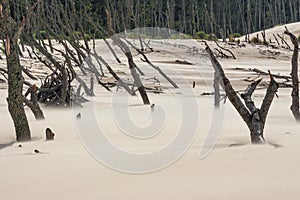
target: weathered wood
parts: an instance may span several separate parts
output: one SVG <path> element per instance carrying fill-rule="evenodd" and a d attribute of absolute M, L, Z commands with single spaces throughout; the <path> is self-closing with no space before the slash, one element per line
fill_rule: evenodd
<path fill-rule="evenodd" d="M 261 107 L 260 109 L 257 108 L 251 96 L 262 79 L 255 82 L 248 86 L 248 87 L 245 91 L 241 96 L 245 102 L 245 106 L 242 102 L 233 88 L 230 82 L 226 76 L 224 72 L 222 67 L 205 41 L 206 46 L 206 50 L 216 71 L 218 71 L 224 85 L 224 88 L 227 96 L 230 101 L 236 109 L 247 125 L 250 131 L 251 142 L 255 144 L 261 144 L 265 142 L 263 134 L 267 115 L 276 92 L 279 86 L 277 82 L 274 79 L 270 72 L 271 81 Z"/>
<path fill-rule="evenodd" d="M 55 135 L 50 128 L 46 128 L 45 135 L 46 133 L 46 140 L 54 140 L 54 137 Z"/>
<path fill-rule="evenodd" d="M 212 51 L 208 45 L 207 44 L 206 50 L 216 71 L 218 71 L 224 85 L 224 88 L 228 98 L 239 113 L 249 128 L 250 129 L 252 128 L 252 124 L 250 118 L 251 120 L 251 115 L 238 96 L 236 92 L 233 88 L 228 78 L 226 77 L 222 67 L 214 55 Z"/>
<path fill-rule="evenodd" d="M 97 54 L 94 56 L 98 56 L 98 59 L 104 64 L 109 71 L 110 73 L 118 82 L 130 95 L 135 95 L 128 86 L 114 71 L 106 61 L 100 56 L 99 57 Z"/>
<path fill-rule="evenodd" d="M 119 37 L 115 36 L 112 37 L 112 38 L 115 43 L 120 47 L 125 54 L 128 60 L 129 68 L 131 72 L 131 74 L 134 80 L 134 86 L 136 86 L 143 100 L 144 104 L 150 104 L 150 101 L 146 92 L 144 85 L 143 85 L 138 73 L 137 72 L 137 67 L 133 59 L 132 53 L 131 52 L 129 48 Z"/>
<path fill-rule="evenodd" d="M 230 53 L 233 58 L 236 59 L 236 57 L 233 53 L 233 52 L 228 49 L 225 48 L 219 45 L 219 43 L 215 41 L 215 44 L 221 49 L 228 52 L 229 53 Z"/>
<path fill-rule="evenodd" d="M 216 108 L 219 108 L 220 106 L 221 95 L 220 94 L 220 87 L 221 77 L 219 76 L 219 72 L 216 70 L 214 74 L 214 81 L 213 85 L 214 89 L 214 104 Z"/>
<path fill-rule="evenodd" d="M 292 96 L 292 103 L 291 108 L 290 108 L 294 116 L 297 121 L 300 121 L 299 101 L 299 87 L 298 68 L 298 64 L 299 50 L 299 46 L 298 39 L 293 33 L 289 32 L 289 31 L 286 26 L 286 30 L 284 33 L 289 36 L 294 46 L 293 54 L 291 62 L 292 66 L 291 74 L 292 78 L 292 82 L 293 88 L 291 96 Z"/>
<path fill-rule="evenodd" d="M 280 44 L 278 40 L 278 39 L 274 33 L 273 32 L 273 37 L 274 37 L 278 45 L 279 47 L 280 45 Z"/>
<path fill-rule="evenodd" d="M 269 76 L 269 73 L 259 69 L 255 68 L 237 68 L 239 67 L 235 68 L 235 70 L 246 71 L 254 72 L 260 75 Z M 281 79 L 285 79 L 287 81 L 291 80 L 292 77 L 291 76 L 281 75 L 275 74 L 271 74 L 274 78 Z"/>
<path fill-rule="evenodd" d="M 75 79 L 78 81 L 83 88 L 86 94 L 86 95 L 91 96 L 95 96 L 94 92 L 90 90 L 84 81 L 77 75 Z"/>
<path fill-rule="evenodd" d="M 15 129 L 17 141 L 26 141 L 31 139 L 31 135 L 29 126 L 25 111 L 23 104 L 23 94 L 22 94 L 24 78 L 22 77 L 22 73 L 20 65 L 19 52 L 19 47 L 18 43 L 20 36 L 23 31 L 27 18 L 30 18 L 31 14 L 32 14 L 34 9 L 37 4 L 35 4 L 27 10 L 27 17 L 23 16 L 22 19 L 16 22 L 12 19 L 11 14 L 10 6 L 10 1 L 1 1 L 0 4 L 0 28 L 1 36 L 4 42 L 6 59 L 7 63 L 8 79 L 8 95 L 7 99 L 8 105 L 8 109 L 13 121 Z"/>
<path fill-rule="evenodd" d="M 22 72 L 24 72 L 27 76 L 33 80 L 38 80 L 38 78 L 37 78 L 33 75 L 32 75 L 30 71 L 23 66 L 21 64 L 21 68 Z"/>
<path fill-rule="evenodd" d="M 117 62 L 121 64 L 122 63 L 118 57 L 114 50 L 106 39 L 103 39 L 106 44 L 111 52 L 115 58 Z"/>
<path fill-rule="evenodd" d="M 264 131 L 264 129 L 266 121 L 267 116 L 272 103 L 277 91 L 278 91 L 279 85 L 274 79 L 274 78 L 271 72 L 269 70 L 270 79 L 270 83 L 267 89 L 265 97 L 260 108 L 260 112 L 261 124 L 262 131 Z"/>
<path fill-rule="evenodd" d="M 94 77 L 91 77 L 90 80 L 90 92 L 91 90 L 94 94 Z"/>
<path fill-rule="evenodd" d="M 143 42 L 147 48 L 146 47 L 146 51 L 148 49 L 151 51 L 149 52 L 154 52 L 154 49 L 151 47 L 150 46 L 147 42 L 143 41 Z M 149 39 L 149 41 L 150 41 L 150 40 Z"/>
<path fill-rule="evenodd" d="M 91 53 L 91 55 L 95 58 L 100 70 L 101 76 L 103 77 L 105 75 L 103 69 L 101 62 L 99 59 L 99 56 L 96 51 L 94 47 L 94 54 Z"/>
<path fill-rule="evenodd" d="M 63 105 L 68 104 L 67 100 L 68 94 L 67 94 L 69 86 L 68 79 L 68 75 L 65 66 L 60 63 L 45 49 L 35 40 L 32 38 L 27 36 L 26 39 L 26 43 L 28 43 L 33 46 L 40 51 L 43 55 L 47 57 L 47 58 L 59 71 L 61 76 L 61 80 L 62 86 L 60 96 L 61 104 Z"/>
<path fill-rule="evenodd" d="M 139 34 L 139 40 L 141 48 L 140 50 L 143 52 L 145 51 L 142 38 L 141 39 L 141 34 Z"/>
<path fill-rule="evenodd" d="M 26 106 L 28 106 L 30 108 L 34 115 L 36 120 L 40 120 L 45 119 L 43 112 L 40 107 L 38 103 L 38 96 L 37 91 L 38 89 L 36 85 L 31 85 L 28 89 L 25 95 L 25 97 L 23 97 L 23 100 Z M 26 96 L 29 95 L 30 93 L 30 100 L 27 99 Z"/>
<path fill-rule="evenodd" d="M 159 72 L 163 78 L 169 82 L 174 88 L 179 88 L 177 84 L 168 76 L 158 67 L 153 64 L 148 58 L 143 51 L 142 51 L 136 47 L 130 42 L 127 39 L 126 41 L 127 43 L 134 48 L 137 52 L 143 56 L 143 59 L 140 59 L 144 62 L 148 63 L 149 65 L 150 66 Z"/>
<path fill-rule="evenodd" d="M 290 45 L 286 42 L 286 41 L 281 35 L 277 34 L 277 36 L 281 39 L 282 43 L 286 45 L 288 49 L 291 49 Z"/>
<path fill-rule="evenodd" d="M 31 136 L 29 126 L 23 105 L 23 97 L 22 93 L 23 87 L 23 79 L 20 64 L 18 52 L 18 46 L 17 41 L 12 41 L 8 35 L 7 40 L 7 44 L 11 44 L 6 49 L 7 54 L 8 78 L 8 97 L 7 99 L 9 112 L 13 120 L 15 128 L 17 141 L 26 141 L 31 139 Z"/>
<path fill-rule="evenodd" d="M 251 114 L 251 120 L 252 126 L 250 130 L 251 139 L 252 143 L 263 143 L 264 141 L 263 133 L 261 125 L 260 112 L 255 105 L 255 104 L 251 97 L 253 93 L 258 85 L 262 80 L 263 79 L 259 79 L 260 80 L 253 82 L 251 85 L 250 84 L 246 90 L 241 96 L 244 99 L 246 107 L 247 107 Z"/>
<path fill-rule="evenodd" d="M 264 45 L 268 45 L 268 43 L 266 39 L 266 33 L 264 29 L 261 33 L 263 39 L 263 43 Z"/>

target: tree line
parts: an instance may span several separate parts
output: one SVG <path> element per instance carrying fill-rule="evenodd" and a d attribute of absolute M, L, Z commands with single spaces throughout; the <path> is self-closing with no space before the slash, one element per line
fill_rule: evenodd
<path fill-rule="evenodd" d="M 102 0 L 93 0 L 90 4 L 95 5 L 94 9 L 97 13 L 98 20 L 102 20 L 103 25 L 106 25 L 106 16 L 103 15 L 104 9 L 111 15 L 111 26 L 116 32 L 120 32 L 131 29 L 142 27 L 164 27 L 194 36 L 200 31 L 211 34 L 216 34 L 219 38 L 228 36 L 233 33 L 245 34 L 272 27 L 279 24 L 283 24 L 298 21 L 300 20 L 300 0 L 224 0 L 220 1 L 214 0 L 167 0 L 163 1 L 159 0 L 105 0 L 105 5 Z"/>

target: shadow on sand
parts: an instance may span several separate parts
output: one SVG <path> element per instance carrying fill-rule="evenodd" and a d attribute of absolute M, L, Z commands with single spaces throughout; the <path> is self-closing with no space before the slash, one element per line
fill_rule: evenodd
<path fill-rule="evenodd" d="M 1 150 L 10 146 L 14 144 L 14 141 L 11 142 L 0 144 L 0 150 Z"/>

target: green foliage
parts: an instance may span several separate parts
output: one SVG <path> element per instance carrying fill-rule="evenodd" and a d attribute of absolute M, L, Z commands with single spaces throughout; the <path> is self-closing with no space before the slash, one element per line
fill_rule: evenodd
<path fill-rule="evenodd" d="M 164 39 L 164 37 L 159 35 L 157 36 L 156 36 L 153 38 L 159 40 Z"/>
<path fill-rule="evenodd" d="M 214 34 L 210 34 L 206 35 L 207 40 L 212 41 L 217 41 L 218 39 L 216 35 Z"/>
<path fill-rule="evenodd" d="M 254 38 L 251 38 L 250 43 L 255 44 L 263 44 L 263 40 L 262 42 L 259 38 L 255 37 L 252 37 Z"/>
<path fill-rule="evenodd" d="M 178 34 L 172 34 L 170 37 L 170 39 L 192 39 L 192 36 L 190 35 L 188 35 L 180 33 Z"/>
<path fill-rule="evenodd" d="M 146 34 L 142 34 L 138 32 L 133 31 L 131 32 L 126 33 L 126 38 L 131 39 L 139 39 L 140 36 L 141 38 L 142 39 L 147 39 L 152 38 L 152 37 Z"/>
<path fill-rule="evenodd" d="M 195 36 L 195 39 L 202 39 L 212 41 L 217 41 L 218 39 L 216 35 L 214 34 L 207 34 L 203 31 L 199 31 L 201 32 L 197 32 Z"/>
<path fill-rule="evenodd" d="M 206 39 L 206 33 L 203 31 L 199 31 L 201 32 L 197 32 L 195 36 L 195 39 Z"/>
<path fill-rule="evenodd" d="M 187 34 L 192 34 L 197 39 L 205 39 L 207 33 L 215 33 L 217 37 L 221 37 L 222 32 L 229 30 L 233 33 L 237 32 L 243 35 L 272 27 L 277 24 L 284 24 L 300 20 L 299 14 L 300 4 L 293 4 L 293 9 L 288 6 L 281 6 L 294 1 L 290 0 L 280 1 L 280 4 L 270 3 L 273 1 L 252 0 L 244 1 L 226 1 L 226 7 L 224 1 L 192 0 L 178 1 L 180 0 L 151 1 L 113 0 L 103 0 L 106 4 L 96 0 L 91 2 L 94 4 L 93 9 L 100 8 L 103 10 L 107 9 L 112 17 L 112 27 L 116 33 L 123 32 L 125 29 L 130 30 L 133 26 L 134 28 L 143 27 L 163 27 Z M 103 24 L 107 22 L 106 16 L 99 16 L 106 12 L 98 12 L 98 18 Z M 251 26 L 249 31 L 247 27 L 250 19 Z M 232 34 L 232 38 L 237 38 L 238 36 Z M 280 10 L 280 12 L 275 12 L 276 10 Z"/>
<path fill-rule="evenodd" d="M 230 35 L 230 36 L 234 38 L 238 38 L 242 36 L 241 35 L 240 33 L 234 33 Z"/>
<path fill-rule="evenodd" d="M 40 39 L 44 40 L 48 39 L 48 34 L 45 30 L 41 30 L 38 32 L 34 33 L 34 35 L 33 35 L 35 39 Z M 54 38 L 50 36 L 50 39 L 52 39 Z"/>
<path fill-rule="evenodd" d="M 75 34 L 73 35 L 77 38 L 75 39 L 83 40 L 84 39 L 88 41 L 89 41 L 93 38 L 89 35 L 90 34 L 84 33 L 84 38 L 82 37 L 82 33 L 78 31 L 77 31 L 73 33 Z"/>
<path fill-rule="evenodd" d="M 230 34 L 229 37 L 229 41 L 232 42 L 236 42 L 236 38 L 238 38 L 242 36 L 238 33 L 232 33 L 234 34 Z"/>

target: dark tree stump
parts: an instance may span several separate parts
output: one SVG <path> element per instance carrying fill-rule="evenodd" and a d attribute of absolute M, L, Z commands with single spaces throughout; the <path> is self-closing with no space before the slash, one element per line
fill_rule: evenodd
<path fill-rule="evenodd" d="M 46 140 L 54 140 L 54 137 L 55 135 L 50 128 L 47 128 L 46 131 Z"/>

